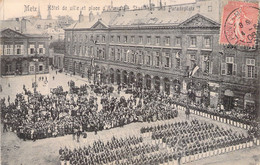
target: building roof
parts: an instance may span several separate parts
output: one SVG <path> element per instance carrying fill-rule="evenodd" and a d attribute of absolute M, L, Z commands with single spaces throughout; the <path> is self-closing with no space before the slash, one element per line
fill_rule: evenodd
<path fill-rule="evenodd" d="M 22 21 L 12 20 L 1 20 L 0 23 L 0 30 L 2 31 L 4 29 L 11 29 L 15 31 L 24 33 L 25 34 L 42 34 L 43 32 L 43 30 L 37 29 L 33 23 L 33 22 L 29 20 L 25 20 L 26 22 L 26 28 L 22 29 L 21 22 Z"/>
<path fill-rule="evenodd" d="M 77 29 L 89 29 L 95 27 L 95 25 L 98 22 L 105 26 L 103 27 L 105 28 L 114 28 L 135 27 L 139 27 L 143 26 L 152 27 L 158 26 L 156 27 L 165 26 L 176 26 L 180 25 L 184 22 L 196 16 L 200 15 L 201 17 L 206 19 L 216 25 L 219 23 L 210 19 L 205 15 L 200 14 L 195 10 L 187 11 L 174 11 L 168 10 L 164 8 L 164 9 L 147 10 L 149 9 L 142 10 L 132 10 L 108 11 L 104 11 L 100 16 L 98 15 L 92 20 L 94 21 L 89 21 L 89 17 L 84 17 L 84 18 L 82 22 L 77 22 L 73 24 L 64 30 Z"/>
<path fill-rule="evenodd" d="M 43 38 L 49 38 L 48 35 L 44 34 L 36 34 L 22 33 L 12 29 L 8 28 L 4 29 L 1 29 L 0 32 L 0 37 L 4 37 L 11 38 L 9 37 L 22 38 L 20 37 L 25 38 L 33 38 L 35 37 L 40 38 L 38 37 Z"/>

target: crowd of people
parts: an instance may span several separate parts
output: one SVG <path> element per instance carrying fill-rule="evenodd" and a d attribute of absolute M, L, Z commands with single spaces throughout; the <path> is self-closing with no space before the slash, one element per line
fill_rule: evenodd
<path fill-rule="evenodd" d="M 24 87 L 24 93 L 17 94 L 14 102 L 7 105 L 5 103 L 5 99 L 1 100 L 1 116 L 4 127 L 4 131 L 15 131 L 19 137 L 25 140 L 27 139 L 34 140 L 71 134 L 75 135 L 83 132 L 92 131 L 97 132 L 104 129 L 108 129 L 116 127 L 120 127 L 133 122 L 142 122 L 146 121 L 150 122 L 160 120 L 172 119 L 178 115 L 177 110 L 172 106 L 171 101 L 166 95 L 155 95 L 155 91 L 137 91 L 141 89 L 136 89 L 130 97 L 131 98 L 119 97 L 112 97 L 107 87 L 99 86 L 97 87 L 102 90 L 100 96 L 90 91 L 95 91 L 95 87 L 90 88 L 87 84 L 77 88 L 77 91 L 64 92 L 61 86 L 52 90 L 51 94 L 47 95 L 43 95 L 39 93 L 32 93 Z M 72 86 L 73 82 L 68 82 L 68 86 Z M 101 96 L 100 103 L 98 101 Z M 102 108 L 98 108 L 100 104 Z"/>

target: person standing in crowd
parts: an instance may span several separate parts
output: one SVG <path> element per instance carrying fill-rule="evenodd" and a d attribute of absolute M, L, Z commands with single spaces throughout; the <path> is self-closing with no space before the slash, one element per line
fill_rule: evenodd
<path fill-rule="evenodd" d="M 75 140 L 75 136 L 77 132 L 77 129 L 75 128 L 73 128 L 73 134 L 72 132 L 73 138 L 73 142 Z"/>
<path fill-rule="evenodd" d="M 6 121 L 7 122 L 8 121 L 4 120 L 3 125 L 3 132 L 8 132 L 7 125 Z"/>
<path fill-rule="evenodd" d="M 53 76 L 53 81 L 55 78 L 55 76 Z"/>
<path fill-rule="evenodd" d="M 186 119 L 188 119 L 189 121 L 190 109 L 188 105 L 187 104 L 185 113 L 186 115 Z"/>
<path fill-rule="evenodd" d="M 81 131 L 80 133 L 80 129 L 78 129 L 76 133 L 77 137 L 77 142 L 79 142 Z"/>
<path fill-rule="evenodd" d="M 10 96 L 8 94 L 8 102 L 10 106 Z"/>

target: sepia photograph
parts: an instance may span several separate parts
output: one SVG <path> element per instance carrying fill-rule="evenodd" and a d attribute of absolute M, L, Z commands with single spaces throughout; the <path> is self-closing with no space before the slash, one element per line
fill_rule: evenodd
<path fill-rule="evenodd" d="M 260 0 L 95 0 L 0 0 L 0 114 L 1 118 L 0 137 L 0 165 L 260 165 L 260 9 Z"/>

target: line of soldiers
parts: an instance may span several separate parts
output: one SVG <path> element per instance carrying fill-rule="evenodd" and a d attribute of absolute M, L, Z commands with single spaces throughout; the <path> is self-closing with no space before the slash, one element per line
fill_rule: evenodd
<path fill-rule="evenodd" d="M 134 137 L 128 137 L 124 139 L 116 139 L 114 136 L 109 142 L 105 143 L 99 140 L 94 142 L 92 146 L 85 147 L 77 149 L 71 150 L 65 147 L 63 150 L 62 147 L 59 151 L 61 164 L 87 164 L 85 165 L 92 164 L 107 164 L 111 163 L 118 164 L 132 164 L 140 164 L 141 162 L 148 161 L 148 158 L 144 159 L 146 154 L 155 155 L 159 150 L 159 146 L 155 144 L 147 144 L 143 143 L 142 137 L 138 137 L 132 136 Z M 142 161 L 138 160 L 142 158 Z"/>
<path fill-rule="evenodd" d="M 226 130 L 215 125 L 211 123 L 211 124 L 205 123 L 207 122 L 202 123 L 195 119 L 190 122 L 185 121 L 169 124 L 160 125 L 152 127 L 144 127 L 140 129 L 141 133 L 151 133 L 151 137 L 155 140 L 159 140 L 163 143 L 170 147 L 181 157 L 185 157 L 191 155 L 195 155 L 200 153 L 204 153 L 215 150 L 221 148 L 229 147 L 234 146 L 248 142 L 252 141 L 252 136 L 246 136 L 243 134 L 238 134 L 234 132 L 230 129 Z"/>

